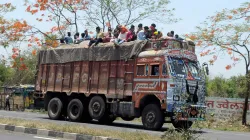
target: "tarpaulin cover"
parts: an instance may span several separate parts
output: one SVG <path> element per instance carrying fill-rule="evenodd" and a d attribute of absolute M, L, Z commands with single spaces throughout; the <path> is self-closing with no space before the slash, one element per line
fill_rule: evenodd
<path fill-rule="evenodd" d="M 114 47 L 114 43 L 101 43 L 97 45 L 99 46 L 87 48 L 86 46 L 86 42 L 84 43 L 77 44 L 63 45 L 57 48 L 53 49 L 40 50 L 38 55 L 39 59 L 39 64 L 62 63 L 64 63 L 76 61 L 98 61 L 119 60 L 124 60 L 132 58 L 133 56 L 137 56 L 142 51 L 144 47 L 147 43 L 147 41 L 134 41 L 130 42 L 125 42 L 120 45 L 121 46 Z"/>

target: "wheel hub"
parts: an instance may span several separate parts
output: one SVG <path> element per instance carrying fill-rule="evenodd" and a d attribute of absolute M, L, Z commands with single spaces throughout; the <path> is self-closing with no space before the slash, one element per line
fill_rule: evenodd
<path fill-rule="evenodd" d="M 100 103 L 98 102 L 94 102 L 92 106 L 92 108 L 95 113 L 99 112 L 101 108 L 100 107 Z"/>
<path fill-rule="evenodd" d="M 58 109 L 58 105 L 55 103 L 54 103 L 51 108 L 52 113 L 55 114 L 56 113 Z"/>
<path fill-rule="evenodd" d="M 71 112 L 75 117 L 79 112 L 79 107 L 77 105 L 73 105 L 75 106 L 72 106 L 72 112 Z"/>
<path fill-rule="evenodd" d="M 155 114 L 153 112 L 149 112 L 146 116 L 146 120 L 151 123 L 155 121 Z"/>

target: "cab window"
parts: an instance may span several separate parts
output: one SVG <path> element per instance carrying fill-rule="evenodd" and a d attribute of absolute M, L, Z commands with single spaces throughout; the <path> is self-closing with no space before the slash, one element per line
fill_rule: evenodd
<path fill-rule="evenodd" d="M 147 65 L 141 64 L 142 65 L 137 65 L 137 75 L 139 76 L 143 76 L 147 75 L 148 71 Z"/>
<path fill-rule="evenodd" d="M 159 76 L 159 64 L 153 64 L 155 65 L 151 65 L 151 76 Z"/>

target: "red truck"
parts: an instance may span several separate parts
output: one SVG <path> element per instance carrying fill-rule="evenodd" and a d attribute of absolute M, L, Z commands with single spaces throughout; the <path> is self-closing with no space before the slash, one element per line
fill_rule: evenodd
<path fill-rule="evenodd" d="M 191 127 L 193 121 L 200 120 L 205 120 L 206 109 L 205 102 L 205 76 L 208 72 L 207 65 L 200 66 L 195 53 L 195 44 L 191 41 L 180 41 L 172 39 L 165 39 L 161 40 L 154 40 L 126 42 L 119 46 L 114 47 L 111 43 L 101 43 L 96 47 L 88 48 L 84 48 L 82 44 L 72 45 L 64 45 L 55 49 L 39 50 L 35 90 L 37 94 L 44 98 L 44 106 L 48 113 L 49 118 L 54 119 L 68 118 L 71 121 L 77 122 L 82 121 L 87 122 L 93 120 L 106 124 L 112 123 L 117 117 L 121 117 L 123 120 L 128 121 L 141 117 L 144 128 L 151 130 L 160 130 L 166 121 L 172 123 L 174 127 L 187 129 Z M 164 118 L 170 118 L 168 121 Z"/>

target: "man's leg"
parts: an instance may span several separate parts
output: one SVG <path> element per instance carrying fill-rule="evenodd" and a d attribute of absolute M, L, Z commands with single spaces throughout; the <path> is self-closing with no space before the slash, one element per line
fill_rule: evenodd
<path fill-rule="evenodd" d="M 10 112 L 10 104 L 8 100 L 7 105 Z"/>

